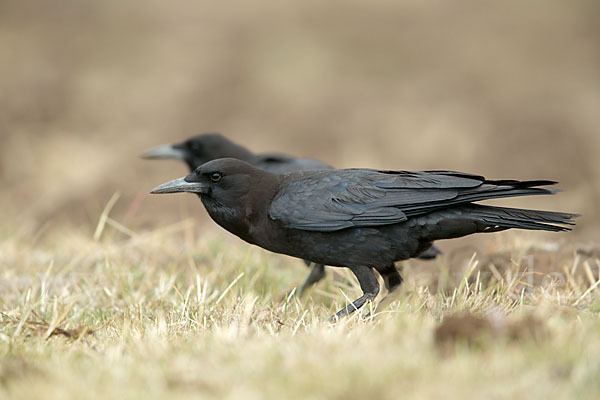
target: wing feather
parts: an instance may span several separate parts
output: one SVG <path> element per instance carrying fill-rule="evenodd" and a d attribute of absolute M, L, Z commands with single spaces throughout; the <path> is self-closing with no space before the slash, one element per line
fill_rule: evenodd
<path fill-rule="evenodd" d="M 348 170 L 307 171 L 286 175 L 279 192 L 272 201 L 269 210 L 270 217 L 288 227 L 302 230 L 323 231 L 333 231 L 354 227 L 366 227 L 392 224 L 406 221 L 411 216 L 420 215 L 455 205 L 492 198 L 537 194 L 550 194 L 550 190 L 530 187 L 555 183 L 548 181 L 487 181 L 481 176 L 451 171 L 381 171 L 365 169 L 346 169 Z"/>

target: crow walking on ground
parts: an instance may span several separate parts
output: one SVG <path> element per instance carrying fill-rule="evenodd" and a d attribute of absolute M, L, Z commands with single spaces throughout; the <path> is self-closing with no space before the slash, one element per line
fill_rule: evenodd
<path fill-rule="evenodd" d="M 570 230 L 575 214 L 499 207 L 475 204 L 479 201 L 498 198 L 547 194 L 554 194 L 553 190 L 541 187 L 556 183 L 551 181 L 488 180 L 481 176 L 451 171 L 383 171 L 362 169 L 302 171 L 281 175 L 273 174 L 236 159 L 218 159 L 202 165 L 189 175 L 158 186 L 151 193 L 191 192 L 198 194 L 210 216 L 222 227 L 245 241 L 269 250 L 326 265 L 349 268 L 358 279 L 363 295 L 336 313 L 335 318 L 352 313 L 377 296 L 380 288 L 373 270 L 381 275 L 390 294 L 403 282 L 393 262 L 417 256 L 435 240 L 456 238 L 475 233 L 496 232 L 512 228 L 558 232 Z"/>

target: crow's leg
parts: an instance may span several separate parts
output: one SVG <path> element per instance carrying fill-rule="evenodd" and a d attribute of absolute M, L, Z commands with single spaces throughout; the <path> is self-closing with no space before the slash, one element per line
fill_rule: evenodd
<path fill-rule="evenodd" d="M 363 295 L 344 308 L 339 311 L 329 319 L 333 322 L 342 316 L 349 315 L 363 306 L 366 302 L 374 299 L 379 292 L 379 284 L 375 275 L 370 267 L 360 266 L 362 267 L 356 267 L 350 268 L 358 280 L 363 292 Z"/>
<path fill-rule="evenodd" d="M 324 278 L 326 274 L 325 270 L 325 266 L 322 264 L 314 264 L 307 260 L 303 260 L 307 267 L 312 268 L 308 276 L 300 288 L 300 290 L 294 292 L 298 295 L 301 295 L 309 288 Z M 294 289 L 285 292 L 284 299 L 288 298 L 294 291 Z"/>
<path fill-rule="evenodd" d="M 442 251 L 434 245 L 431 245 L 429 248 L 424 251 L 416 258 L 420 259 L 425 260 L 430 260 L 435 259 L 438 255 L 442 254 Z"/>
<path fill-rule="evenodd" d="M 300 296 L 309 288 L 324 278 L 326 273 L 325 268 L 323 264 L 313 264 L 311 271 L 306 279 L 302 285 L 300 291 Z M 311 263 L 308 261 L 309 268 Z M 305 263 L 307 262 L 305 259 Z"/>
<path fill-rule="evenodd" d="M 401 276 L 393 263 L 392 263 L 384 267 L 377 269 L 384 281 L 385 286 L 389 293 L 393 292 L 396 289 L 400 286 L 403 281 Z"/>
<path fill-rule="evenodd" d="M 402 284 L 403 280 L 400 274 L 396 268 L 393 263 L 392 263 L 382 268 L 377 268 L 378 272 L 382 277 L 384 281 L 385 286 L 388 292 L 384 297 L 379 303 L 376 308 L 375 313 L 383 309 L 389 305 L 395 298 L 398 292 L 397 290 L 400 286 Z M 370 313 L 365 316 L 370 317 Z"/>

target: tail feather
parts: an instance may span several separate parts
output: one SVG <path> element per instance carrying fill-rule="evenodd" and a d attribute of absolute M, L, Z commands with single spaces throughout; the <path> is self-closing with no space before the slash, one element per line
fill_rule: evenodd
<path fill-rule="evenodd" d="M 529 188 L 539 186 L 545 186 L 554 185 L 558 183 L 558 182 L 550 180 L 531 180 L 527 181 L 511 180 L 486 180 L 484 184 L 490 184 L 500 186 L 511 186 L 517 188 Z"/>
<path fill-rule="evenodd" d="M 498 186 L 488 186 L 484 185 L 476 189 L 458 194 L 456 198 L 439 203 L 418 203 L 411 206 L 403 207 L 403 212 L 408 216 L 413 216 L 432 211 L 433 208 L 442 209 L 456 205 L 492 199 L 514 197 L 538 195 L 551 195 L 561 191 L 558 189 L 552 189 L 524 186 L 518 186 L 518 187 L 506 185 Z M 518 182 L 525 185 L 529 183 L 536 184 L 542 182 L 551 182 L 549 181 L 532 181 L 528 182 Z"/>
<path fill-rule="evenodd" d="M 511 228 L 533 230 L 540 230 L 558 232 L 571 230 L 570 226 L 576 225 L 573 220 L 579 215 L 576 214 L 537 210 L 520 209 L 480 205 L 473 204 L 462 208 L 461 209 L 471 216 L 478 222 L 484 224 L 483 231 L 498 228 L 510 229 Z"/>
<path fill-rule="evenodd" d="M 466 204 L 442 210 L 417 218 L 415 222 L 423 227 L 423 240 L 430 242 L 436 240 L 457 238 L 480 232 L 484 233 L 495 232 L 512 229 L 538 230 L 556 232 L 571 231 L 571 226 L 575 225 L 574 219 L 579 215 L 568 213 L 499 207 L 475 204 Z"/>

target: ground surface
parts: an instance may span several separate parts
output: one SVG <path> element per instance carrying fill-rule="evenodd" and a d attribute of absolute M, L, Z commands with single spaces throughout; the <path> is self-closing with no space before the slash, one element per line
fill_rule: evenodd
<path fill-rule="evenodd" d="M 340 269 L 302 299 L 282 295 L 300 282 L 306 272 L 302 262 L 273 255 L 219 234 L 200 235 L 191 219 L 161 229 L 125 235 L 107 224 L 97 230 L 96 237 L 69 230 L 31 240 L 16 232 L 3 236 L 0 246 L 3 267 L 0 278 L 0 398 L 30 399 L 121 398 L 163 399 L 168 398 L 309 398 L 370 399 L 425 398 L 598 398 L 600 394 L 600 301 L 597 294 L 598 261 L 580 256 L 563 257 L 563 280 L 547 275 L 544 286 L 530 286 L 519 265 L 524 252 L 515 251 L 508 265 L 496 264 L 502 280 L 485 279 L 478 267 L 479 255 L 467 261 L 465 278 L 441 291 L 413 280 L 418 262 L 407 262 L 407 283 L 395 301 L 366 320 L 363 313 L 331 326 L 327 317 L 360 292 L 352 276 Z M 434 267 L 443 273 L 448 257 L 443 256 Z"/>

